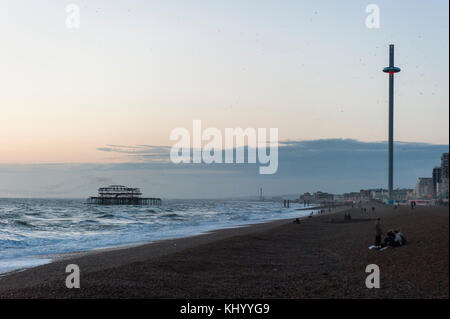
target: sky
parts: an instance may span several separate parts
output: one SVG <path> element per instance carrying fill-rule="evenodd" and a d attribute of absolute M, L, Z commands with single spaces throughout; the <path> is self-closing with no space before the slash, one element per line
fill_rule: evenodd
<path fill-rule="evenodd" d="M 0 54 L 0 177 L 4 189 L 14 189 L 14 194 L 45 195 L 27 188 L 28 180 L 11 167 L 26 167 L 28 179 L 34 174 L 52 185 L 69 185 L 73 180 L 64 179 L 60 169 L 48 171 L 48 167 L 61 165 L 76 171 L 78 165 L 148 164 L 149 159 L 133 158 L 122 152 L 104 151 L 114 145 L 133 147 L 147 145 L 166 147 L 174 144 L 169 138 L 171 130 L 182 127 L 192 131 L 192 120 L 201 120 L 205 127 L 228 128 L 278 128 L 280 141 L 300 141 L 353 139 L 374 145 L 387 139 L 388 83 L 386 74 L 381 71 L 388 63 L 388 44 L 396 44 L 396 65 L 403 69 L 395 78 L 395 137 L 397 141 L 447 146 L 449 142 L 448 104 L 449 34 L 448 1 L 306 1 L 195 1 L 93 0 L 85 1 L 29 0 L 17 1 L 0 1 L 0 36 L 2 43 Z M 366 7 L 370 2 L 380 7 L 380 28 L 366 28 Z M 72 3 L 80 8 L 80 28 L 67 28 L 67 5 Z M 216 195 L 234 193 L 217 190 Z M 253 183 L 245 192 L 252 193 Z M 99 179 L 113 179 L 104 174 Z"/>
<path fill-rule="evenodd" d="M 320 190 L 337 194 L 371 188 L 386 187 L 387 177 L 387 142 L 363 142 L 347 139 L 329 139 L 309 141 L 282 142 L 279 154 L 279 167 L 277 173 L 272 175 L 259 175 L 257 164 L 183 164 L 175 165 L 166 161 L 129 161 L 125 163 L 100 164 L 96 163 L 66 164 L 0 164 L 0 197 L 86 198 L 97 194 L 98 185 L 122 184 L 140 187 L 144 195 L 164 198 L 212 198 L 257 196 L 261 186 L 265 196 L 292 195 Z M 394 178 L 395 188 L 414 188 L 418 177 L 430 177 L 432 168 L 440 165 L 440 157 L 443 152 L 448 152 L 448 145 L 437 145 L 422 143 L 396 143 L 394 158 L 395 173 Z M 159 158 L 167 158 L 169 154 L 160 148 L 149 147 L 126 151 L 128 156 L 140 158 L 144 155 L 154 155 Z"/>

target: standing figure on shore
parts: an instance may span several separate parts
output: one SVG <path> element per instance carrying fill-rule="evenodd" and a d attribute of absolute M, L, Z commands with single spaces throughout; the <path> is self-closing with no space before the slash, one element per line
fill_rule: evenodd
<path fill-rule="evenodd" d="M 375 234 L 376 232 L 375 241 L 375 246 L 381 246 L 381 238 L 382 234 L 381 223 L 381 219 L 379 218 L 376 219 L 375 228 Z"/>

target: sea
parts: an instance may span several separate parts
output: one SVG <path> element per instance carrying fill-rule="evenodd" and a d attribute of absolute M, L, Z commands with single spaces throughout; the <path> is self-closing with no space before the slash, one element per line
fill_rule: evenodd
<path fill-rule="evenodd" d="M 104 206 L 87 204 L 85 199 L 0 199 L 0 274 L 45 264 L 66 253 L 125 246 L 151 242 L 159 240 L 177 238 L 200 234 L 213 230 L 237 227 L 279 219 L 303 217 L 310 214 L 314 210 L 298 210 L 303 204 L 291 203 L 290 208 L 283 208 L 281 201 L 219 200 L 163 200 L 162 206 Z"/>

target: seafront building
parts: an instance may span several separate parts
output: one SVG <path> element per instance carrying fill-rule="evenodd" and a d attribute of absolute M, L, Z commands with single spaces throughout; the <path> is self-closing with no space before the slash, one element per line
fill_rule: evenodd
<path fill-rule="evenodd" d="M 386 202 L 390 200 L 395 202 L 402 203 L 414 200 L 425 200 L 429 201 L 433 199 L 448 200 L 449 191 L 448 178 L 448 152 L 441 155 L 441 166 L 433 168 L 432 173 L 432 177 L 420 177 L 417 182 L 415 188 L 403 188 L 393 189 L 389 197 L 389 190 L 384 188 L 368 189 L 362 189 L 358 192 L 351 192 L 340 194 L 334 194 L 318 191 L 312 194 L 308 192 L 299 195 L 299 202 L 305 201 L 318 203 L 331 202 L 365 202 L 373 200 L 382 201 Z"/>
<path fill-rule="evenodd" d="M 334 199 L 334 195 L 329 193 L 318 191 L 314 193 L 314 201 L 318 202 L 329 201 L 333 201 Z"/>
<path fill-rule="evenodd" d="M 400 189 L 395 189 L 393 192 L 393 200 L 398 201 L 402 201 L 410 199 L 412 199 L 413 195 L 412 197 L 411 194 L 414 194 L 415 189 L 402 188 L 398 188 Z"/>
<path fill-rule="evenodd" d="M 355 201 L 353 202 L 364 201 L 375 200 L 384 201 L 388 200 L 389 196 L 389 190 L 382 188 L 376 189 L 361 189 L 360 192 L 351 192 L 342 194 L 342 199 L 346 201 Z M 403 188 L 399 189 L 393 189 L 391 196 L 392 196 L 392 200 L 397 201 L 402 201 L 414 198 L 411 194 L 414 194 L 414 189 Z"/>
<path fill-rule="evenodd" d="M 435 167 L 432 172 L 433 188 L 433 198 L 438 198 L 440 193 L 440 189 L 442 185 L 442 171 L 441 167 Z"/>
<path fill-rule="evenodd" d="M 299 195 L 298 200 L 300 202 L 324 203 L 335 202 L 333 203 L 352 202 L 356 203 L 361 202 L 368 202 L 373 200 L 382 201 L 389 201 L 389 193 L 387 189 L 381 188 L 377 189 L 362 189 L 358 192 L 351 192 L 340 194 L 332 194 L 320 191 L 316 192 L 312 194 L 308 192 Z M 393 189 L 391 196 L 395 202 L 403 202 L 416 199 L 416 189 L 404 188 Z M 422 185 L 427 178 L 421 178 L 420 188 L 424 194 L 427 193 L 432 189 L 430 182 L 428 189 L 426 185 L 424 190 L 421 189 Z"/>
<path fill-rule="evenodd" d="M 433 191 L 433 179 L 429 177 L 420 177 L 417 182 L 416 185 L 415 191 L 415 195 L 417 199 L 430 198 L 432 197 Z"/>
<path fill-rule="evenodd" d="M 428 199 L 441 200 L 448 201 L 449 195 L 449 186 L 448 153 L 443 153 L 440 158 L 441 162 L 441 166 L 437 166 L 432 169 L 431 177 L 420 177 L 418 178 L 414 192 L 414 198 L 408 198 L 411 199 Z"/>
<path fill-rule="evenodd" d="M 305 193 L 300 195 L 299 197 L 299 201 L 302 202 L 306 201 L 307 202 L 311 202 L 314 200 L 314 196 L 311 193 L 307 192 Z"/>
<path fill-rule="evenodd" d="M 441 182 L 439 186 L 439 197 L 443 199 L 448 199 L 449 197 L 449 153 L 443 153 L 441 157 Z"/>
<path fill-rule="evenodd" d="M 360 192 L 360 196 L 361 198 L 370 199 L 371 197 L 371 190 L 367 190 L 361 189 Z"/>
<path fill-rule="evenodd" d="M 375 200 L 379 200 L 383 201 L 388 200 L 389 196 L 389 191 L 386 189 L 381 189 L 375 189 L 361 190 L 360 192 L 362 200 L 363 199 Z M 411 194 L 415 193 L 414 192 L 414 189 L 404 188 L 397 188 L 399 189 L 394 189 L 391 194 L 392 200 L 397 201 L 404 201 L 410 199 L 411 199 Z"/>
<path fill-rule="evenodd" d="M 345 193 L 343 194 L 344 200 L 349 201 L 359 201 L 361 200 L 361 196 L 360 192 L 348 192 L 350 193 Z"/>
<path fill-rule="evenodd" d="M 388 190 L 386 189 L 380 188 L 378 189 L 371 189 L 370 191 L 371 195 L 371 199 L 379 200 L 383 200 L 387 198 L 388 196 Z"/>
<path fill-rule="evenodd" d="M 416 184 L 415 191 L 414 195 L 416 199 L 429 199 L 444 200 L 448 200 L 449 196 L 449 180 L 448 157 L 448 153 L 443 153 L 440 159 L 441 161 L 440 166 L 433 167 L 431 177 L 420 177 Z"/>

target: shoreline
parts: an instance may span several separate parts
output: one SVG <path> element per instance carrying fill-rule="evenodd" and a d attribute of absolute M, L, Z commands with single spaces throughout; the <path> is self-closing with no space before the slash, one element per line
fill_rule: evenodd
<path fill-rule="evenodd" d="M 293 218 L 212 231 L 204 234 L 174 239 L 167 239 L 133 247 L 90 251 L 48 264 L 32 268 L 0 278 L 0 298 L 390 298 L 448 298 L 448 223 L 448 208 L 434 207 L 421 207 L 411 211 L 408 207 L 394 208 L 377 204 L 376 216 L 363 216 L 358 208 L 349 208 L 308 218 L 303 216 L 300 224 L 292 224 Z M 367 250 L 373 241 L 373 228 L 372 217 L 381 216 L 384 227 L 400 228 L 409 241 L 408 245 L 383 252 Z M 375 262 L 382 270 L 382 289 L 367 289 L 364 284 L 365 276 L 365 265 Z M 66 289 L 65 284 L 65 268 L 68 263 L 79 264 L 81 275 L 81 289 Z M 353 221 L 343 223 L 343 214 L 351 210 Z"/>
<path fill-rule="evenodd" d="M 76 252 L 72 252 L 50 255 L 42 255 L 41 258 L 55 258 L 49 263 L 28 268 L 23 268 L 0 274 L 0 298 L 2 297 L 1 292 L 5 287 L 5 281 L 18 274 L 20 276 L 25 272 L 27 278 L 33 277 L 35 272 L 46 274 L 49 267 L 53 271 L 58 266 L 62 264 L 75 263 L 79 260 L 94 259 L 98 258 L 115 260 L 115 265 L 123 264 L 115 259 L 123 254 L 126 255 L 130 252 L 134 253 L 138 250 L 143 249 L 150 249 L 152 257 L 158 257 L 173 253 L 207 243 L 225 239 L 244 234 L 248 234 L 255 233 L 279 226 L 293 220 L 293 218 L 287 219 L 280 219 L 257 223 L 233 227 L 217 229 L 205 232 L 200 234 L 168 239 L 163 239 L 154 241 L 121 246 L 108 247 Z M 100 271 L 104 269 L 100 264 L 89 268 L 89 271 Z M 32 280 L 32 284 L 42 281 L 40 280 Z M 140 261 L 139 256 L 132 261 Z M 45 276 L 44 281 L 52 276 Z M 298 219 L 308 218 L 305 216 Z M 27 275 L 31 272 L 31 277 Z"/>
<path fill-rule="evenodd" d="M 80 258 L 87 255 L 102 253 L 115 250 L 127 249 L 161 242 L 171 240 L 184 239 L 197 236 L 205 235 L 219 231 L 238 228 L 249 227 L 255 225 L 283 221 L 293 220 L 292 216 L 291 218 L 283 218 L 277 219 L 256 221 L 251 223 L 242 224 L 227 226 L 223 228 L 218 228 L 209 230 L 195 234 L 182 235 L 178 237 L 159 239 L 152 241 L 145 241 L 114 246 L 106 247 L 100 247 L 87 250 L 65 252 L 40 255 L 22 256 L 17 258 L 32 259 L 50 259 L 50 262 L 45 262 L 38 265 L 27 267 L 23 267 L 0 273 L 0 279 L 8 276 L 17 272 L 21 272 L 25 270 L 47 265 L 55 262 L 68 260 L 76 258 Z M 332 210 L 323 214 L 323 215 L 336 213 L 348 207 L 342 206 L 337 206 Z M 315 206 L 306 209 L 309 210 L 314 211 L 319 209 L 328 208 L 328 206 Z M 300 219 L 307 218 L 308 214 L 304 216 L 298 218 Z"/>

